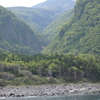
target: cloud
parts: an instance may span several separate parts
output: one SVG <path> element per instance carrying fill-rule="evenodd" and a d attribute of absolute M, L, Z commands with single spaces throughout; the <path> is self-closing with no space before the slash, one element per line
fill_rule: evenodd
<path fill-rule="evenodd" d="M 0 5 L 5 7 L 9 7 L 20 6 L 30 7 L 39 3 L 46 1 L 47 0 L 0 0 Z"/>

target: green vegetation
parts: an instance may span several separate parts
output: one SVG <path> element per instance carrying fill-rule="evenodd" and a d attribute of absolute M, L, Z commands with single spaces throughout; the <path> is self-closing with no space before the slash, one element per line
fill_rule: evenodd
<path fill-rule="evenodd" d="M 32 85 L 51 84 L 56 84 L 73 82 L 77 82 L 86 80 L 89 81 L 96 82 L 100 81 L 100 59 L 96 59 L 96 58 L 90 55 L 82 55 L 76 56 L 72 54 L 56 54 L 58 53 L 52 54 L 42 54 L 28 55 L 19 53 L 3 52 L 1 49 L 0 52 L 0 86 L 5 85 Z"/>
<path fill-rule="evenodd" d="M 73 10 L 70 10 L 64 13 L 64 14 L 60 16 L 50 24 L 44 29 L 43 34 L 47 37 L 50 42 L 52 41 L 60 30 L 61 27 L 69 21 L 72 17 L 74 13 Z"/>
<path fill-rule="evenodd" d="M 74 7 L 75 2 L 71 0 L 65 1 L 67 0 L 52 0 L 54 1 L 50 0 L 46 0 L 46 1 L 42 3 L 35 6 L 29 8 L 27 7 L 13 7 L 7 8 L 18 16 L 18 18 L 19 18 L 23 20 L 34 29 L 37 30 L 37 31 L 42 33 L 45 28 L 52 22 L 60 15 L 67 11 L 68 10 Z"/>
<path fill-rule="evenodd" d="M 54 11 L 42 9 L 37 8 L 36 10 L 36 8 L 32 8 L 20 7 L 10 7 L 12 8 L 7 8 L 17 15 L 17 17 L 23 20 L 30 26 L 32 27 L 30 28 L 37 30 L 38 32 L 42 32 L 46 27 L 48 25 L 53 21 L 54 21 L 57 16 L 57 15 Z"/>
<path fill-rule="evenodd" d="M 48 45 L 48 41 L 34 30 L 29 27 L 26 22 L 23 21 L 18 19 L 13 13 L 6 9 L 0 6 L 0 86 L 13 85 L 31 85 L 52 84 L 56 84 L 74 82 L 82 82 L 86 81 L 93 82 L 100 82 L 100 0 L 77 0 L 74 11 L 72 10 L 71 10 L 60 17 L 45 29 L 44 34 L 52 41 L 50 45 L 44 50 L 43 51 L 44 47 Z M 42 21 L 45 17 L 41 14 L 43 13 L 47 18 L 49 14 L 45 15 L 48 11 L 44 10 L 40 10 L 40 12 L 38 12 L 35 8 L 34 12 L 31 8 L 34 14 L 35 15 L 33 19 L 39 17 L 40 19 L 43 18 Z M 30 14 L 28 9 L 27 11 L 26 9 L 28 8 L 21 8 L 20 10 L 24 9 L 25 13 L 24 12 L 25 16 L 23 16 L 22 12 L 19 12 L 20 17 L 26 18 L 27 14 Z M 53 16 L 52 11 L 49 12 L 50 16 L 49 16 L 52 20 L 53 19 L 52 14 Z M 43 55 L 42 53 L 38 54 L 33 54 L 39 51 L 40 53 L 42 49 Z M 39 20 L 38 24 L 44 23 Z M 19 8 L 15 8 L 16 12 L 16 14 Z M 48 24 L 47 20 L 46 22 L 46 26 Z M 52 40 L 53 36 L 55 39 Z M 62 20 L 61 22 L 59 21 Z M 32 27 L 35 25 L 31 26 Z M 11 51 L 13 52 L 8 52 Z"/>
<path fill-rule="evenodd" d="M 100 1 L 98 0 L 77 0 L 74 10 L 74 15 L 70 22 L 63 26 L 62 27 L 58 33 L 58 34 L 54 40 L 43 52 L 46 53 L 58 52 L 69 53 L 67 52 L 78 54 L 90 54 L 100 56 Z"/>
<path fill-rule="evenodd" d="M 6 51 L 21 52 L 26 53 L 30 53 L 41 52 L 39 51 L 43 50 L 44 47 L 47 46 L 48 42 L 46 38 L 40 35 L 34 30 L 33 30 L 23 21 L 19 19 L 10 11 L 0 6 L 0 48 L 1 48 Z"/>

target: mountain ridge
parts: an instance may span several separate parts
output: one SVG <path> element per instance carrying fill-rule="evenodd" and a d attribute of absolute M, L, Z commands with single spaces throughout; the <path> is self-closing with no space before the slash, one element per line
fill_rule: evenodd
<path fill-rule="evenodd" d="M 56 0 L 51 1 L 53 0 L 47 0 L 43 2 L 32 7 L 36 8 L 40 8 L 49 9 L 50 10 L 51 9 L 56 12 L 61 14 L 65 12 L 70 9 L 72 9 L 75 3 L 75 1 L 71 0 L 66 0 L 68 1 L 64 0 L 60 0 L 62 1 Z M 56 9 L 55 10 L 55 8 L 56 8 Z"/>
<path fill-rule="evenodd" d="M 74 7 L 75 2 L 71 0 L 67 0 L 66 2 L 66 0 L 62 0 L 62 1 L 57 0 L 51 1 L 53 0 L 48 0 L 44 2 L 29 8 L 27 7 L 11 7 L 6 9 L 8 9 L 14 13 L 20 18 L 25 21 L 34 29 L 35 29 L 41 33 L 42 33 L 45 28 L 58 17 L 65 12 L 70 9 Z M 49 8 L 43 7 L 39 7 L 38 5 L 44 6 L 42 5 L 46 4 L 46 6 L 49 5 Z M 60 2 L 60 5 L 57 4 Z M 51 4 L 53 5 L 50 5 Z"/>
<path fill-rule="evenodd" d="M 42 32 L 47 25 L 50 25 L 48 24 L 55 20 L 56 16 L 57 17 L 54 11 L 47 10 L 45 9 L 35 8 L 21 7 L 9 7 L 11 8 L 6 8 L 8 9 L 17 15 L 17 17 L 23 20 L 24 21 L 34 29 L 38 31 L 38 32 Z"/>

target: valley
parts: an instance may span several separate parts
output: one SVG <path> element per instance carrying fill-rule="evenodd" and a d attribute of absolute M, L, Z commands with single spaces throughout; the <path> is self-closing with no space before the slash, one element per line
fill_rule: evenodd
<path fill-rule="evenodd" d="M 72 0 L 63 0 L 61 1 L 57 0 L 51 1 L 53 0 L 48 0 L 32 7 L 13 7 L 5 8 L 0 5 L 0 86 L 10 86 L 8 85 L 17 86 L 37 85 L 50 84 L 56 84 L 77 83 L 92 82 L 92 83 L 96 82 L 100 82 L 100 0 L 77 0 L 76 2 Z"/>

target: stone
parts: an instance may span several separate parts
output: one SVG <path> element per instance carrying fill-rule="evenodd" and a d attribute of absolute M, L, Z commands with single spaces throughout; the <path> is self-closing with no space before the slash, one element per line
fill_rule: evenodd
<path fill-rule="evenodd" d="M 16 95 L 14 93 L 10 93 L 10 95 L 8 96 L 14 97 Z"/>

